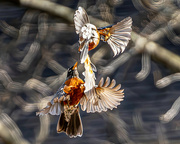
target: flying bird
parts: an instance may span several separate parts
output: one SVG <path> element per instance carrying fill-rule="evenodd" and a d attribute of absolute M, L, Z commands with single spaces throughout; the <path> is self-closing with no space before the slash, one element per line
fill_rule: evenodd
<path fill-rule="evenodd" d="M 80 100 L 84 95 L 84 89 L 85 89 L 83 80 L 79 78 L 79 74 L 77 70 L 77 63 L 75 63 L 75 65 L 68 69 L 67 76 L 66 80 L 65 81 L 54 96 L 55 97 L 51 100 L 52 101 L 47 103 L 47 106 L 40 111 L 35 114 L 37 115 L 41 115 L 48 114 L 48 113 L 52 115 L 60 115 L 57 125 L 57 132 L 59 133 L 64 132 L 70 137 L 77 137 L 77 136 L 81 137 L 83 133 L 83 130 L 81 118 L 79 113 L 79 109 L 78 105 Z"/>
<path fill-rule="evenodd" d="M 60 115 L 57 125 L 57 131 L 58 133 L 65 132 L 70 138 L 77 137 L 77 136 L 81 137 L 83 133 L 83 128 L 81 118 L 79 112 L 79 102 L 83 111 L 92 112 L 98 112 L 107 111 L 107 109 L 112 109 L 117 107 L 120 103 L 123 100 L 124 96 L 123 90 L 120 90 L 120 84 L 115 87 L 115 80 L 112 80 L 110 84 L 110 78 L 107 78 L 104 84 L 103 79 L 101 79 L 98 85 L 95 85 L 95 81 L 92 81 L 93 83 L 88 84 L 89 80 L 89 74 L 92 74 L 93 77 L 93 71 L 90 63 L 90 59 L 86 59 L 86 67 L 87 65 L 85 72 L 86 73 L 88 77 L 85 77 L 85 83 L 79 76 L 79 74 L 77 70 L 77 63 L 76 61 L 75 65 L 68 69 L 67 73 L 67 77 L 65 81 L 54 96 L 52 100 L 51 101 L 47 103 L 47 106 L 35 114 L 41 116 L 47 114 L 56 115 Z M 94 92 L 92 95 L 89 93 Z"/>
<path fill-rule="evenodd" d="M 91 24 L 88 16 L 86 12 L 82 7 L 78 7 L 74 15 L 74 20 L 76 33 L 79 34 L 79 50 L 81 53 L 80 57 L 81 63 L 84 63 L 87 57 L 88 51 L 92 50 L 93 49 L 98 45 L 100 40 L 101 40 L 108 43 L 110 46 L 115 56 L 124 51 L 131 37 L 131 35 L 132 27 L 131 29 L 132 23 L 132 18 L 130 17 L 128 17 L 117 23 L 117 24 L 104 27 L 97 28 L 95 25 Z"/>

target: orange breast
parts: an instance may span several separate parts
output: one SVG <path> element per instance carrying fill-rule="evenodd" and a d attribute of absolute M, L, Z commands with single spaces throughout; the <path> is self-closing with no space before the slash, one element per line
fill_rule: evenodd
<path fill-rule="evenodd" d="M 93 42 L 89 43 L 88 51 L 89 49 L 89 51 L 95 48 L 99 43 L 99 39 L 95 39 Z"/>
<path fill-rule="evenodd" d="M 74 77 L 75 78 L 72 78 L 68 80 L 65 82 L 65 86 L 63 90 L 64 90 L 64 92 L 68 94 L 69 96 L 70 94 L 70 99 L 69 101 L 65 101 L 65 104 L 73 105 L 77 105 L 84 94 L 84 92 L 85 88 L 83 84 L 84 84 L 83 80 L 82 80 L 78 78 Z"/>
<path fill-rule="evenodd" d="M 70 95 L 70 105 L 77 105 L 82 97 L 83 97 L 85 88 L 83 85 L 82 87 L 80 87 L 76 89 L 75 88 L 72 95 Z"/>

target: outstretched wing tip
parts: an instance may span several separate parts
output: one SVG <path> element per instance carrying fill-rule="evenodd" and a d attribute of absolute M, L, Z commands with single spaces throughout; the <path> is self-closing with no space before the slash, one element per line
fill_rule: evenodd
<path fill-rule="evenodd" d="M 107 41 L 107 42 L 110 46 L 114 54 L 114 56 L 112 57 L 114 57 L 119 54 L 124 52 L 127 45 L 128 45 L 130 38 L 131 40 L 132 23 L 132 19 L 130 16 L 126 18 L 119 22 L 115 25 L 114 24 L 110 30 L 111 35 Z"/>
<path fill-rule="evenodd" d="M 87 113 L 104 112 L 108 110 L 108 109 L 113 110 L 111 109 L 117 108 L 118 105 L 120 105 L 120 102 L 123 101 L 124 95 L 123 90 L 120 90 L 121 86 L 120 84 L 116 85 L 116 82 L 113 78 L 112 82 L 108 76 L 104 82 L 104 78 L 102 77 L 98 85 L 95 89 L 95 93 L 90 93 L 92 94 L 87 96 L 88 99 L 83 103 L 81 103 L 81 105 L 84 109 L 82 110 L 86 110 Z M 92 95 L 93 94 L 93 97 Z"/>

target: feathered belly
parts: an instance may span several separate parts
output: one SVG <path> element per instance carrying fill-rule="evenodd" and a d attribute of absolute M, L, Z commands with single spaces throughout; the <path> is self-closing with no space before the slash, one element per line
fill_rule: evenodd
<path fill-rule="evenodd" d="M 68 97 L 66 101 L 64 101 L 65 106 L 67 103 L 69 106 L 73 105 L 77 105 L 82 97 L 83 97 L 85 88 L 84 86 L 84 82 L 81 79 L 73 78 L 71 80 L 66 82 L 65 84 L 66 84 L 64 88 L 64 92 L 66 93 L 69 98 Z"/>
<path fill-rule="evenodd" d="M 91 40 L 93 41 L 89 43 L 88 51 L 89 49 L 89 51 L 95 48 L 99 43 L 99 39 L 95 38 Z"/>
<path fill-rule="evenodd" d="M 83 85 L 81 88 L 76 89 L 70 94 L 70 98 L 69 105 L 74 105 L 74 106 L 78 105 L 79 102 L 82 97 L 83 97 L 85 88 Z"/>

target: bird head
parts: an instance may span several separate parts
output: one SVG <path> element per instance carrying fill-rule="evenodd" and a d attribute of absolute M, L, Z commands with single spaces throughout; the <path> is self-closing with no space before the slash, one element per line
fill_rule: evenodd
<path fill-rule="evenodd" d="M 78 77 L 79 75 L 78 71 L 77 70 L 77 66 L 78 62 L 77 62 L 74 64 L 75 65 L 68 69 L 67 75 L 67 78 Z"/>

